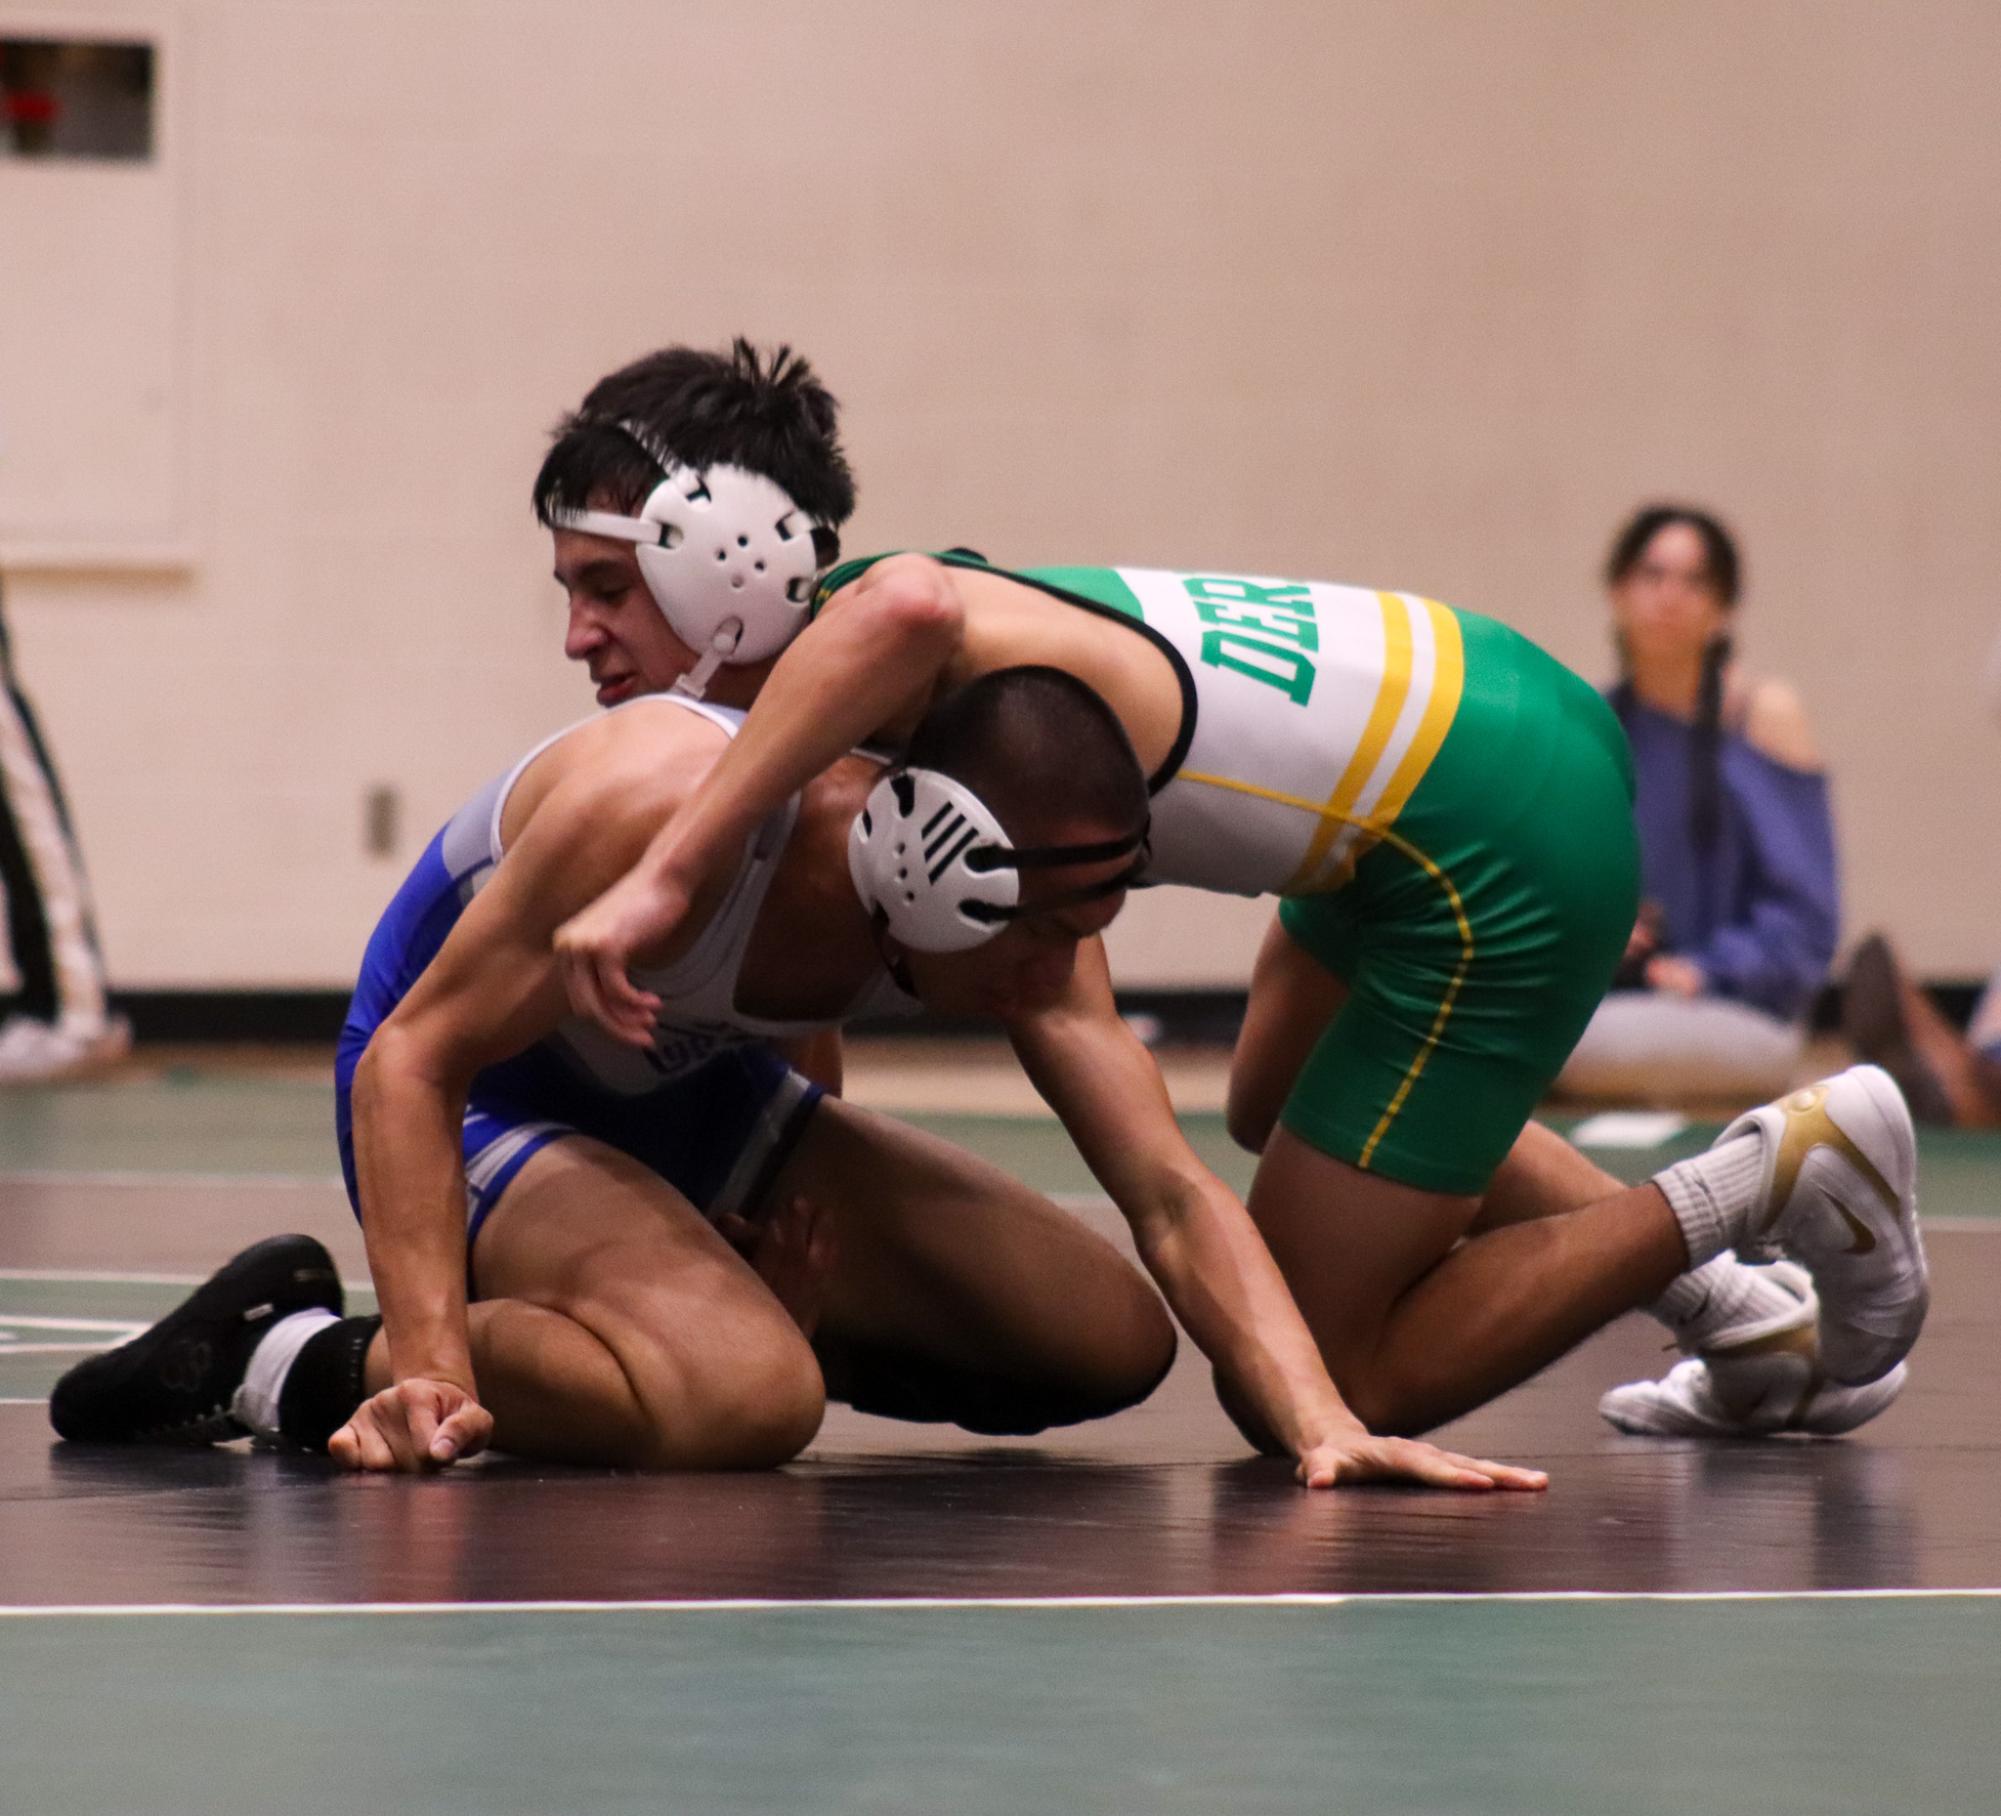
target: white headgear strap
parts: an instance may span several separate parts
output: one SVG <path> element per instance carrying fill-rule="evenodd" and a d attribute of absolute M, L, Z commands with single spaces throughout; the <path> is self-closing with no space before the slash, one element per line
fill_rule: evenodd
<path fill-rule="evenodd" d="M 553 512 L 554 526 L 632 542 L 646 587 L 674 633 L 701 658 L 677 686 L 699 696 L 719 663 L 750 664 L 776 654 L 803 628 L 830 531 L 810 518 L 773 479 L 724 462 L 700 470 L 669 461 L 635 425 L 623 422 L 616 426 L 663 466 L 664 476 L 635 517 L 586 509 Z"/>

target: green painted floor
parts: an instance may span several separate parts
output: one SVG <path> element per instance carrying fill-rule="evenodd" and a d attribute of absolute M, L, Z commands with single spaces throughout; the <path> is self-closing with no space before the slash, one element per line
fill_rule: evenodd
<path fill-rule="evenodd" d="M 0 1173 L 76 1173 L 127 1172 L 186 1175 L 337 1176 L 331 1084 L 213 1073 L 188 1066 L 157 1077 L 0 1091 Z"/>
<path fill-rule="evenodd" d="M 154 1078 L 0 1092 L 0 1177 L 12 1173 L 135 1173 L 195 1176 L 336 1178 L 330 1084 L 213 1072 L 191 1065 Z M 907 1120 L 973 1149 L 1045 1191 L 1087 1193 L 1097 1189 L 1087 1170 L 1046 1117 L 912 1114 Z M 2001 1135 L 1929 1130 L 1920 1135 L 1924 1205 L 1928 1216 L 2001 1216 Z M 1715 1125 L 1693 1125 L 1670 1141 L 1651 1150 L 1592 1149 L 1593 1157 L 1621 1178 L 1639 1179 L 1708 1143 Z M 1218 1114 L 1183 1116 L 1192 1145 L 1238 1190 L 1248 1187 L 1253 1161 L 1230 1143 Z M 1568 1130 L 1577 1118 L 1557 1116 L 1553 1125 Z"/>
<path fill-rule="evenodd" d="M 1912 1598 L 1574 1602 L 1467 1599 L 1316 1607 L 978 1608 L 340 1614 L 0 1616 L 0 1812 L 317 1812 L 329 1807 L 454 1812 L 1109 1813 L 1382 1812 L 1392 1816 L 1625 1816 L 1988 1811 L 2001 1768 L 2001 1600 Z M 1541 1567 L 1566 1547 L 1700 1550 L 1714 1521 L 1744 1523 L 1730 1581 L 1991 1583 L 1991 1452 L 1979 1366 L 1993 1303 L 1949 1283 L 1917 1401 L 1850 1445 L 1746 1455 L 1673 1445 L 1643 1454 L 1596 1431 L 1579 1388 L 1563 1493 L 1485 1525 L 1427 1498 L 1306 1505 L 1289 1491 L 1189 1466 L 1155 1472 L 1166 1521 L 1193 1520 L 1203 1567 L 1228 1580 L 1246 1546 L 1314 1562 L 1349 1533 L 1361 1550 Z M 105 1326 L 148 1321 L 180 1295 L 172 1285 L 75 1277 L 95 1269 L 184 1270 L 232 1217 L 312 1216 L 358 1254 L 337 1186 L 327 1085 L 186 1068 L 163 1077 L 0 1094 L 0 1261 L 0 1399 L 34 1400 Z M 19 1452 L 0 1510 L 0 1550 L 61 1535 L 79 1575 L 32 1571 L 16 1598 L 87 1596 L 96 1543 L 144 1554 L 157 1601 L 200 1598 L 200 1560 L 221 1549 L 258 1581 L 269 1545 L 313 1545 L 338 1569 L 342 1546 L 459 1535 L 514 1594 L 545 1558 L 592 1544 L 590 1518 L 517 1528 L 508 1511 L 542 1496 L 538 1483 L 346 1484 L 293 1490 L 278 1459 L 231 1456 L 157 1486 L 111 1469 L 58 1469 L 37 1407 L 0 1410 Z M 1046 1119 L 914 1117 L 1050 1191 L 1094 1193 L 1093 1182 Z M 1922 1202 L 1932 1218 L 1994 1218 L 2001 1138 L 1926 1134 Z M 1057 1503 L 1022 1501 L 1005 1526 L 1026 1549 L 1076 1544 L 1101 1473 L 1085 1469 Z M 805 1521 L 796 1573 L 838 1581 L 854 1532 Z M 1864 1480 L 1918 1563 L 1873 1557 L 1850 1479 Z M 1548 1443 L 1555 1371 L 1513 1398 L 1525 1455 Z M 1599 1153 L 1622 1176 L 1639 1179 L 1714 1132 L 1692 1128 L 1661 1149 Z M 1250 1171 L 1212 1115 L 1187 1122 L 1198 1148 L 1241 1188 Z M 853 1498 L 853 1459 L 839 1458 L 775 1491 Z M 768 1532 L 738 1510 L 709 1535 L 754 1566 Z M 353 1501 L 346 1540 L 305 1516 Z M 919 1473 L 933 1497 L 997 1488 Z M 678 1556 L 709 1528 L 668 1526 Z"/>
<path fill-rule="evenodd" d="M 2001 1602 L 1884 1600 L 1708 1603 L 1390 1602 L 1307 1608 L 990 1609 L 135 1617 L 9 1620 L 0 1631 L 0 1729 L 38 1742 L 9 1750 L 5 1806 L 41 1816 L 348 1808 L 494 1816 L 501 1812 L 835 1813 L 1294 1816 L 1303 1811 L 1496 1816 L 1972 1812 L 1992 1808 L 2001 1759 Z"/>

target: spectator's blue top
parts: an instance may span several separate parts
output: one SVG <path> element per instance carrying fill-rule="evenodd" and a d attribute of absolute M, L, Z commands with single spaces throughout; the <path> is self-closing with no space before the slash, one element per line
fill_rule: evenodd
<path fill-rule="evenodd" d="M 1611 697 L 1632 744 L 1636 771 L 1636 816 L 1642 852 L 1643 894 L 1662 909 L 1665 949 L 1699 963 L 1715 992 L 1790 1020 L 1805 1013 L 1829 971 L 1838 937 L 1838 884 L 1834 838 L 1826 774 L 1795 769 L 1757 751 L 1739 733 L 1726 729 L 1719 736 L 1721 823 L 1714 844 L 1699 849 L 1690 825 L 1695 743 L 1693 726 L 1640 703 L 1622 686 Z"/>

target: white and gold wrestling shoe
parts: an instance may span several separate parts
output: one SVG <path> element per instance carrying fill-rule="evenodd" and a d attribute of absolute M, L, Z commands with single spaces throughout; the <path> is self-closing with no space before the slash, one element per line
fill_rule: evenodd
<path fill-rule="evenodd" d="M 1820 1367 L 1817 1336 L 1818 1303 L 1805 1268 L 1780 1260 L 1763 1272 L 1788 1297 L 1788 1309 L 1722 1329 L 1661 1379 L 1630 1382 L 1607 1392 L 1598 1403 L 1601 1416 L 1622 1433 L 1647 1436 L 1752 1438 L 1788 1434 L 1836 1437 L 1868 1422 L 1897 1400 L 1908 1371 L 1901 1362 L 1876 1381 L 1858 1387 L 1831 1382 Z"/>
<path fill-rule="evenodd" d="M 1836 1437 L 1870 1421 L 1897 1399 L 1907 1379 L 1907 1365 L 1900 1362 L 1878 1380 L 1855 1388 L 1829 1382 L 1815 1365 L 1797 1356 L 1774 1355 L 1729 1371 L 1723 1376 L 1702 1358 L 1683 1359 L 1661 1380 L 1634 1382 L 1609 1391 L 1599 1402 L 1600 1415 L 1621 1432 L 1641 1436 L 1759 1438 L 1790 1434 Z"/>
<path fill-rule="evenodd" d="M 1904 1359 L 1922 1329 L 1929 1303 L 1928 1269 L 1916 1218 L 1916 1136 L 1903 1096 L 1885 1070 L 1861 1064 L 1740 1117 L 1718 1136 L 1717 1147 L 1751 1132 L 1763 1136 L 1762 1181 L 1736 1247 L 1745 1259 L 1782 1252 L 1805 1266 L 1819 1298 L 1819 1364 L 1832 1382 L 1853 1387 L 1882 1380 Z"/>

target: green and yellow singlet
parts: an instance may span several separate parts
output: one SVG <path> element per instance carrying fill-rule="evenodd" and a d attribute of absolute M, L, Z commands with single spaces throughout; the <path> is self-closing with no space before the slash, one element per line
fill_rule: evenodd
<path fill-rule="evenodd" d="M 1464 692 L 1465 654 L 1458 613 L 1416 596 L 1326 583 L 1158 570 L 1062 567 L 1006 571 L 955 553 L 945 563 L 995 572 L 1063 599 L 1132 620 L 1171 653 L 1184 684 L 1184 727 L 1170 775 L 1156 780 L 1151 879 L 1246 895 L 1317 893 L 1346 883 L 1357 861 L 1396 822 L 1439 750 Z M 857 561 L 828 576 L 822 595 L 850 582 L 866 564 Z"/>
<path fill-rule="evenodd" d="M 1169 654 L 1183 683 L 1182 736 L 1154 781 L 1151 881 L 1280 898 L 1286 932 L 1350 986 L 1349 1001 L 1303 1073 L 1284 1121 L 1322 1150 L 1433 1190 L 1478 1191 L 1563 1062 L 1607 986 L 1635 920 L 1638 875 L 1629 754 L 1616 720 L 1595 690 L 1509 626 L 1416 595 L 1315 581 L 1129 568 L 1051 567 L 1007 570 L 959 550 L 936 559 L 1000 576 L 1130 624 Z M 820 585 L 823 602 L 877 557 L 838 567 Z"/>

